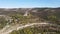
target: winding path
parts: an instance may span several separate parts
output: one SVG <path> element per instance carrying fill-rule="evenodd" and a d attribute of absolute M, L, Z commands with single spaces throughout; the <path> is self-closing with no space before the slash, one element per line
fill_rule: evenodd
<path fill-rule="evenodd" d="M 24 29 L 25 28 L 30 26 L 39 25 L 43 26 L 44 24 L 44 26 L 47 25 L 45 26 L 52 25 L 57 26 L 55 24 L 45 23 L 32 23 L 30 24 L 22 25 L 16 24 L 18 25 L 10 26 L 8 25 L 1 30 L 0 29 L 0 34 L 8 34 L 14 30 Z"/>

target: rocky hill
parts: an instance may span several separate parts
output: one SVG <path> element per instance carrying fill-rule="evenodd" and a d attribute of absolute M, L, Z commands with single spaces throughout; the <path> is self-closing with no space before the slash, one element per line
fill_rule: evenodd
<path fill-rule="evenodd" d="M 58 25 L 60 25 L 60 8 L 0 8 L 0 29 L 4 31 L 4 27 L 6 29 L 6 26 L 9 25 L 9 26 L 7 27 L 8 30 L 5 31 L 11 30 L 9 28 L 11 28 L 13 26 L 15 27 L 17 24 L 20 24 L 21 25 L 22 24 L 22 25 L 30 24 L 30 23 L 41 23 L 41 22 L 46 22 L 50 24 L 56 24 L 56 25 L 48 26 L 48 25 L 46 27 L 45 26 L 40 27 L 39 25 L 34 26 L 34 28 L 30 28 L 30 27 L 26 28 L 25 29 L 19 30 L 15 32 L 15 31 L 12 31 L 12 33 L 11 34 L 15 33 L 16 34 L 17 32 L 19 33 L 20 32 L 20 34 L 22 33 L 23 34 L 22 31 L 26 34 L 27 32 L 28 34 L 33 34 L 35 32 L 35 34 L 37 34 L 37 33 L 46 33 L 46 32 L 60 32 L 60 29 L 59 29 L 60 27 Z M 33 29 L 33 32 L 32 32 L 32 29 Z M 36 31 L 34 29 L 36 29 Z M 44 27 L 42 28 L 42 27 Z M 54 29 L 56 29 L 54 30 Z M 29 30 L 29 32 L 28 31 Z M 37 31 L 37 30 L 39 30 Z M 18 32 L 18 31 L 20 31 Z M 7 33 L 5 32 L 5 33 Z M 25 27 L 25 26 L 24 27 Z M 59 27 L 59 28 L 58 27 Z M 16 29 L 16 28 L 15 28 Z M 44 29 L 45 28 L 45 29 Z M 27 29 L 28 29 L 28 30 Z M 47 30 L 48 29 L 48 30 Z M 40 30 L 41 30 L 41 31 Z M 1 32 L 1 31 L 0 31 Z M 40 31 L 40 32 L 39 31 Z M 31 32 L 31 33 L 30 33 Z M 1 33 L 0 34 L 1 34 Z"/>

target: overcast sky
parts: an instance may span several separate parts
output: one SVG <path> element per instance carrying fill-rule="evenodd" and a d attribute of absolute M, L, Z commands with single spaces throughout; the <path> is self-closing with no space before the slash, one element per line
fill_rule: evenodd
<path fill-rule="evenodd" d="M 16 7 L 21 8 L 27 8 L 40 7 L 60 7 L 60 0 L 0 0 L 0 8 L 18 8 Z"/>

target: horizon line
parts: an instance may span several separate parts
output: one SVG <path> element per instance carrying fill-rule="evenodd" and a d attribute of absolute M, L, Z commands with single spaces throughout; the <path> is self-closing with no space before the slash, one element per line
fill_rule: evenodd
<path fill-rule="evenodd" d="M 1 8 L 60 8 L 60 7 L 0 7 Z"/>

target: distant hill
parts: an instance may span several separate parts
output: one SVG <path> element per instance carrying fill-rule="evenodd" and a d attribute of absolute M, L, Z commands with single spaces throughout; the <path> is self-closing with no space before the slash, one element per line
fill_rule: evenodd
<path fill-rule="evenodd" d="M 56 22 L 60 24 L 60 8 L 7 8 L 9 9 L 4 8 L 0 8 L 0 15 L 9 15 L 16 14 L 20 14 L 24 15 L 26 11 L 34 16 L 39 17 L 41 19 L 42 18 L 44 20 L 48 21 L 52 22 L 50 21 Z"/>

